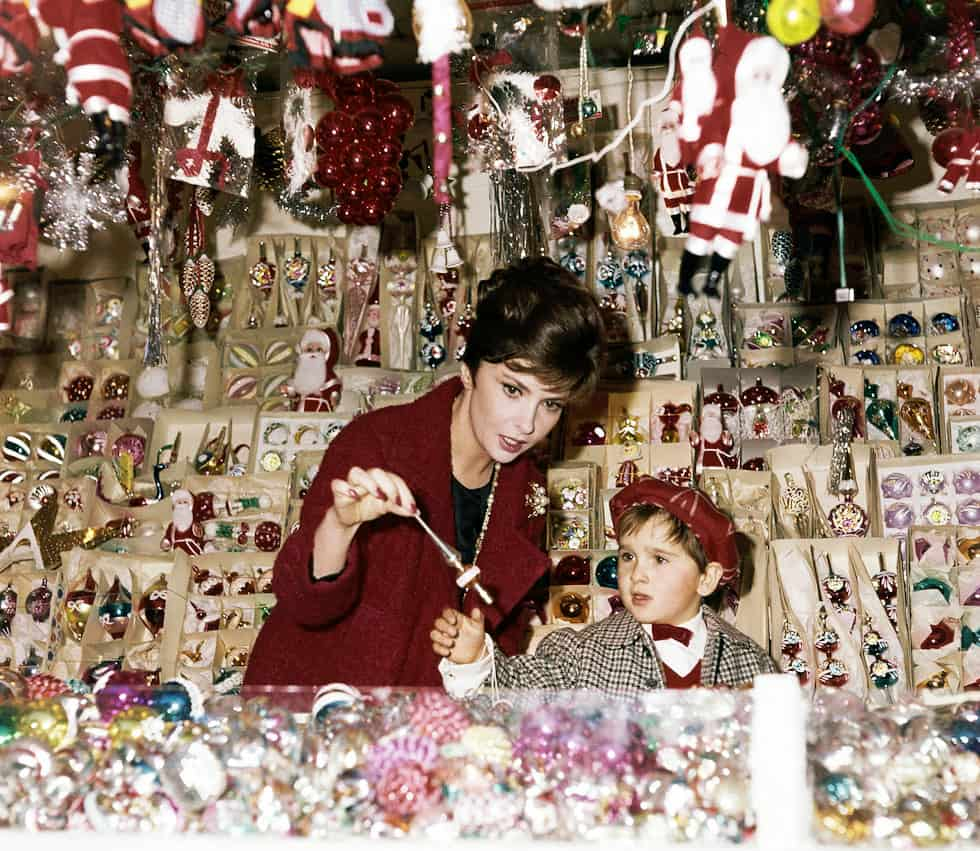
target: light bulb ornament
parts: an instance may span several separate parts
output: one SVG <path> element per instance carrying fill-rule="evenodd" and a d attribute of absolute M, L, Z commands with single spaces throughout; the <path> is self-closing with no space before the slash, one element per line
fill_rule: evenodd
<path fill-rule="evenodd" d="M 628 165 L 623 187 L 626 203 L 625 208 L 613 216 L 610 224 L 612 240 L 617 247 L 629 251 L 649 248 L 651 237 L 650 225 L 640 209 L 640 203 L 642 199 L 642 181 L 628 169 Z"/>

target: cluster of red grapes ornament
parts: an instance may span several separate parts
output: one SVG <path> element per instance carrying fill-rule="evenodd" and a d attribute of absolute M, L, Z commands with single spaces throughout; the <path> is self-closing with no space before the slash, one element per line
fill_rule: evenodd
<path fill-rule="evenodd" d="M 400 168 L 404 135 L 414 122 L 414 110 L 393 82 L 365 73 L 337 78 L 331 86 L 335 107 L 318 121 L 315 132 L 318 154 L 315 178 L 319 185 L 333 190 L 337 203 L 337 216 L 346 224 L 371 225 L 379 223 L 392 208 L 403 183 Z"/>

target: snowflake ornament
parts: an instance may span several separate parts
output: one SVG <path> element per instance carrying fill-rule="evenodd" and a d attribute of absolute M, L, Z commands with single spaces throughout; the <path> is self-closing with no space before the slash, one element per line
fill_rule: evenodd
<path fill-rule="evenodd" d="M 126 220 L 125 195 L 114 180 L 97 175 L 96 155 L 90 151 L 83 151 L 76 157 L 63 147 L 56 155 L 45 176 L 48 187 L 44 197 L 42 218 L 45 222 L 42 235 L 61 250 L 70 248 L 81 252 L 88 248 L 90 230 L 103 230 L 108 223 L 123 224 Z"/>

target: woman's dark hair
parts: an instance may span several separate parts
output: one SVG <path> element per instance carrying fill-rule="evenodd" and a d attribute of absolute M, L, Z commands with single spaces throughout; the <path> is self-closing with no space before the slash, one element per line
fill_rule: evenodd
<path fill-rule="evenodd" d="M 575 276 L 547 257 L 524 258 L 505 268 L 495 270 L 490 277 L 479 284 L 477 315 L 467 340 L 463 361 L 475 375 L 481 362 L 504 363 L 514 371 L 532 374 L 547 386 L 567 391 L 573 399 L 585 398 L 593 392 L 598 381 L 605 353 L 605 333 L 599 306 L 594 296 L 581 286 Z"/>

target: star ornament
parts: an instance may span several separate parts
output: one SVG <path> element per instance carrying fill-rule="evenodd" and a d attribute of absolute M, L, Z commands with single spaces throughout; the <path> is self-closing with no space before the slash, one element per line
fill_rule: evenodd
<path fill-rule="evenodd" d="M 56 534 L 54 527 L 58 508 L 57 493 L 51 485 L 40 485 L 31 491 L 29 501 L 38 507 L 28 524 L 18 533 L 12 537 L 0 537 L 0 572 L 17 558 L 15 552 L 21 544 L 27 543 L 36 562 L 48 570 L 61 568 L 61 554 L 75 548 L 94 549 L 109 540 L 121 537 L 132 537 L 138 521 L 128 517 L 110 521 L 103 526 L 84 528 Z"/>
<path fill-rule="evenodd" d="M 75 157 L 66 149 L 61 148 L 44 177 L 48 187 L 45 193 L 42 215 L 44 221 L 43 236 L 62 250 L 71 249 L 82 251 L 88 249 L 90 230 L 103 230 L 108 223 L 122 224 L 127 220 L 124 193 L 111 177 L 106 178 L 97 173 L 98 165 L 95 153 L 84 150 Z"/>

